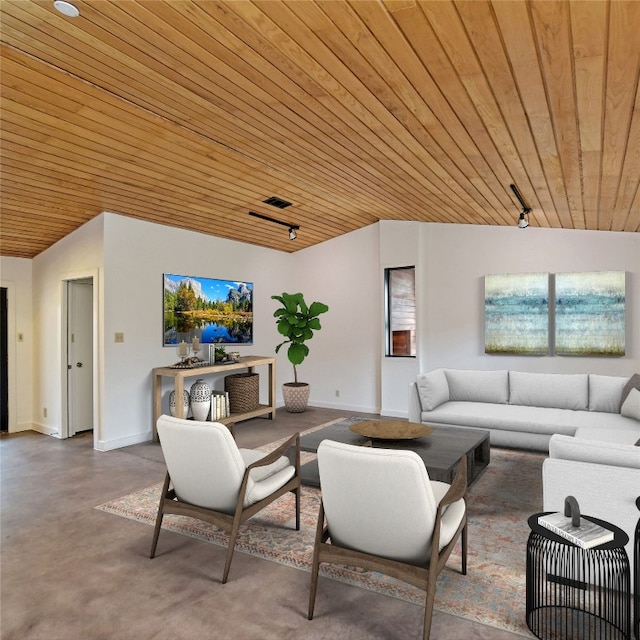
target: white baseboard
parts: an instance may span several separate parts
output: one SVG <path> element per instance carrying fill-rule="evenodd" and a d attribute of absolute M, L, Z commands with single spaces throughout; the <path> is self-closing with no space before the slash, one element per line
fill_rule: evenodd
<path fill-rule="evenodd" d="M 103 451 L 104 452 L 150 441 L 154 438 L 151 429 L 149 431 L 133 435 L 134 436 L 128 436 L 105 441 L 100 439 L 97 443 L 96 450 Z"/>
<path fill-rule="evenodd" d="M 343 404 L 329 402 L 311 401 L 310 399 L 309 406 L 315 406 L 321 408 L 326 408 L 339 410 L 352 411 L 367 413 L 379 414 L 380 412 L 379 408 L 375 407 L 362 406 Z"/>
<path fill-rule="evenodd" d="M 60 434 L 59 430 L 44 424 L 35 422 L 33 423 L 23 423 L 24 428 L 18 428 L 19 431 L 26 430 L 32 430 L 45 435 L 49 435 L 55 437 L 60 438 Z"/>
<path fill-rule="evenodd" d="M 408 419 L 408 412 L 406 411 L 383 410 L 380 415 L 383 417 L 388 417 L 404 419 Z"/>

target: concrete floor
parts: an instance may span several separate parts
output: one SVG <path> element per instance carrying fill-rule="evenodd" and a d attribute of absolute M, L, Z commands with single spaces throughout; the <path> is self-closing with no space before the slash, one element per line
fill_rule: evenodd
<path fill-rule="evenodd" d="M 0 637 L 4 640 L 131 640 L 160 639 L 185 640 L 208 638 L 219 640 L 375 639 L 379 640 L 421 638 L 423 611 L 422 607 L 321 578 L 313 622 L 306 619 L 309 573 L 239 553 L 235 555 L 228 584 L 220 584 L 225 548 L 165 531 L 161 536 L 156 559 L 148 559 L 153 528 L 96 510 L 94 506 L 163 480 L 165 469 L 159 444 L 146 443 L 106 453 L 93 451 L 91 433 L 63 441 L 29 431 L 0 437 L 1 477 L 1 528 Z M 310 407 L 304 414 L 291 414 L 279 409 L 274 421 L 259 418 L 237 424 L 238 445 L 253 448 L 342 416 L 363 414 Z M 435 611 L 431 635 L 433 640 L 506 640 L 521 637 Z"/>

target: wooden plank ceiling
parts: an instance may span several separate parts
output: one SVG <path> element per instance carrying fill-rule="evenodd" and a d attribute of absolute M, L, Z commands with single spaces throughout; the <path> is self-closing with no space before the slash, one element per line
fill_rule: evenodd
<path fill-rule="evenodd" d="M 2 114 L 1 255 L 31 258 L 104 210 L 289 252 L 304 248 L 384 219 L 514 226 L 521 208 L 508 185 L 515 183 L 531 208 L 531 226 L 639 232 L 640 226 L 640 5 L 639 1 L 411 0 L 233 0 L 74 0 L 81 16 L 69 19 L 56 11 L 51 0 L 4 0 L 0 1 Z M 300 226 L 297 241 L 289 241 L 286 228 L 249 215 L 249 210 Z M 273 195 L 293 203 L 283 211 L 262 202 Z"/>

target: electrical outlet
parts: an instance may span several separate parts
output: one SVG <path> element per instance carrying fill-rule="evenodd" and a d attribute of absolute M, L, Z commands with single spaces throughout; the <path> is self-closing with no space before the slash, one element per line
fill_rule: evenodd
<path fill-rule="evenodd" d="M 18 342 L 23 342 L 24 340 L 24 334 L 22 333 L 18 333 L 17 340 L 18 338 Z"/>
<path fill-rule="evenodd" d="M 337 388 L 335 391 L 335 397 L 339 397 L 340 396 L 340 392 Z"/>
<path fill-rule="evenodd" d="M 44 408 L 43 409 L 43 417 L 46 418 L 47 418 L 48 414 L 48 411 L 46 407 Z"/>
<path fill-rule="evenodd" d="M 124 341 L 124 333 L 120 332 L 116 332 L 114 337 L 114 341 L 117 343 L 123 343 Z"/>

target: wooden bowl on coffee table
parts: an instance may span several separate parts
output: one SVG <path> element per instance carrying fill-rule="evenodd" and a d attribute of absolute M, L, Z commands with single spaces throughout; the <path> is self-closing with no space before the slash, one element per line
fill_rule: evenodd
<path fill-rule="evenodd" d="M 357 422 L 354 423 L 348 428 L 353 432 L 367 438 L 385 440 L 403 440 L 412 439 L 427 436 L 433 432 L 432 428 L 423 424 L 410 422 L 402 420 L 386 419 Z"/>

